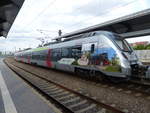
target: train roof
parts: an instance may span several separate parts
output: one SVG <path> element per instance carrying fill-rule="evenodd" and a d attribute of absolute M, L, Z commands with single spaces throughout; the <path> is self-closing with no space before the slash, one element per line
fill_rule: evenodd
<path fill-rule="evenodd" d="M 43 47 L 41 47 L 32 49 L 32 51 L 35 51 L 33 52 L 38 51 L 47 50 L 49 48 L 45 46 Z"/>
<path fill-rule="evenodd" d="M 98 35 L 102 34 L 103 35 L 110 35 L 115 34 L 116 35 L 118 34 L 106 31 L 91 31 L 93 32 L 85 33 L 81 34 L 69 37 L 68 36 L 65 40 L 61 41 L 58 41 L 46 44 L 45 46 L 31 49 L 29 50 L 23 51 L 21 51 L 25 53 L 32 52 L 36 52 L 44 50 L 46 50 L 50 47 L 49 46 L 56 44 L 59 44 L 65 42 L 71 41 L 79 39 L 83 39 L 84 38 Z M 111 38 L 113 38 L 112 36 Z"/>
<path fill-rule="evenodd" d="M 110 35 L 114 34 L 119 36 L 120 38 L 120 39 L 124 39 L 122 38 L 121 37 L 119 34 L 118 34 L 106 31 L 102 31 L 98 30 L 100 31 L 93 31 L 85 33 L 75 35 L 71 36 L 64 36 L 66 35 L 58 37 L 53 40 L 57 40 L 54 42 L 52 42 L 44 44 L 44 46 L 49 46 L 50 45 L 59 43 L 73 40 L 84 38 L 98 35 L 102 34 L 105 35 Z M 65 40 L 62 40 L 63 39 Z"/>
<path fill-rule="evenodd" d="M 54 38 L 53 40 L 56 40 L 63 39 L 63 38 L 67 40 L 68 39 L 69 39 L 73 38 L 74 39 L 73 37 L 79 37 L 79 35 L 82 39 L 84 37 L 93 36 L 99 34 L 111 34 L 113 33 L 108 31 L 104 31 L 100 30 L 102 31 L 98 30 L 94 30 L 96 31 L 85 32 L 76 34 L 72 34 L 68 35 L 70 34 L 65 34 L 65 35 Z"/>
<path fill-rule="evenodd" d="M 36 52 L 44 50 L 47 50 L 49 48 L 45 46 L 44 47 L 40 47 L 27 50 L 25 50 L 17 52 L 18 53 L 25 53 Z"/>

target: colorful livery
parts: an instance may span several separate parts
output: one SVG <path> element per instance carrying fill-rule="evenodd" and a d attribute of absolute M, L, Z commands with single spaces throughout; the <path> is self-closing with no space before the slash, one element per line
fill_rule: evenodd
<path fill-rule="evenodd" d="M 59 41 L 55 42 L 43 47 L 29 50 L 16 53 L 15 58 L 16 60 L 31 64 L 35 64 L 41 66 L 58 69 L 59 70 L 67 71 L 71 72 L 76 73 L 80 72 L 87 73 L 92 76 L 102 76 L 102 74 L 107 77 L 117 78 L 121 78 L 130 79 L 131 77 L 135 77 L 139 78 L 139 77 L 143 76 L 146 78 L 150 78 L 149 73 L 145 71 L 144 74 L 146 75 L 141 75 L 141 71 L 139 67 L 142 65 L 139 61 L 135 53 L 128 43 L 122 37 L 117 34 L 109 32 L 103 31 L 93 31 L 95 32 L 91 32 L 73 36 L 65 39 L 63 41 Z"/>

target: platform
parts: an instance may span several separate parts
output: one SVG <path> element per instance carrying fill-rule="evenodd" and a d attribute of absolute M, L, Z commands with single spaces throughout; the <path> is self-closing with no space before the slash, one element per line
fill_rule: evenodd
<path fill-rule="evenodd" d="M 21 79 L 5 65 L 2 60 L 4 59 L 0 58 L 0 113 L 54 113 L 58 112 L 54 107 L 54 106 L 47 102 L 38 94 L 27 84 Z"/>

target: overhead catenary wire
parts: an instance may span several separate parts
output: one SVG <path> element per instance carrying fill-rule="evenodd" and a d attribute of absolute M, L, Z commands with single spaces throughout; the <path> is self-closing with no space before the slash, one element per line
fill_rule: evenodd
<path fill-rule="evenodd" d="M 55 0 L 51 1 L 40 13 L 36 16 L 34 17 L 36 18 L 34 18 L 27 24 L 22 28 L 25 29 L 25 28 L 31 26 L 43 13 L 49 8 L 57 1 Z"/>

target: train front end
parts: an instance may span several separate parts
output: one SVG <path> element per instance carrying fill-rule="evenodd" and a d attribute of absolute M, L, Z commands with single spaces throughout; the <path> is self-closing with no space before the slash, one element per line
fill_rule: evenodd
<path fill-rule="evenodd" d="M 116 53 L 118 56 L 120 62 L 119 63 L 121 69 L 120 70 L 121 73 L 125 75 L 126 75 L 127 78 L 132 79 L 150 79 L 150 70 L 148 66 L 146 66 L 142 65 L 142 64 L 139 60 L 135 52 L 125 39 L 124 39 L 121 37 L 115 34 L 109 36 L 111 37 L 110 39 L 115 46 L 114 48 L 116 52 Z"/>

